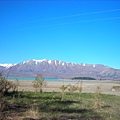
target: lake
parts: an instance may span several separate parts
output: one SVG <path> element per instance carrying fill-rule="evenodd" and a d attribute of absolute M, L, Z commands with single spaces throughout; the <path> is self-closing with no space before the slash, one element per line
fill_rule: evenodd
<path fill-rule="evenodd" d="M 17 77 L 9 76 L 5 78 L 8 78 L 6 79 L 13 80 L 17 80 L 15 79 L 20 80 L 35 80 L 35 78 L 22 77 Z M 44 78 L 44 80 L 48 81 L 55 80 L 60 80 L 57 78 Z"/>
<path fill-rule="evenodd" d="M 105 83 L 114 84 L 112 83 L 119 84 L 120 84 L 120 81 L 108 80 L 76 80 L 66 79 L 52 78 L 45 78 L 44 80 L 51 83 L 51 81 L 54 85 L 57 81 L 57 85 L 59 83 L 60 84 L 64 84 L 62 83 L 67 84 L 75 84 L 79 82 L 79 81 L 83 81 L 81 82 L 89 84 L 99 83 L 104 84 Z M 15 79 L 23 81 L 29 81 L 30 80 L 31 81 L 36 79 L 34 78 L 30 78 L 26 77 L 28 78 L 24 77 L 16 77 L 11 76 L 7 77 L 7 79 L 12 80 L 17 80 Z"/>

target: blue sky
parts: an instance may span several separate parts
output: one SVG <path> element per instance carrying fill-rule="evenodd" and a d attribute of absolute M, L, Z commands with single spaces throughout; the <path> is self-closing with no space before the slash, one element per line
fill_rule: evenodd
<path fill-rule="evenodd" d="M 82 63 L 99 64 L 103 64 L 111 67 L 120 69 L 120 4 L 119 0 L 109 0 L 97 1 L 91 0 L 93 1 L 65 0 L 32 0 L 28 1 L 22 0 L 1 0 L 0 3 L 0 52 L 1 56 L 0 59 L 0 63 L 18 63 L 26 60 L 33 59 L 43 59 L 60 60 L 68 62 Z"/>

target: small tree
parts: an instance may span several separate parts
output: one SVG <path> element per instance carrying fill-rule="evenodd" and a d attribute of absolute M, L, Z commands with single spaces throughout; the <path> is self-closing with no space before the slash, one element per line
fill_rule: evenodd
<path fill-rule="evenodd" d="M 77 88 L 79 92 L 79 94 L 81 94 L 83 89 L 83 85 L 82 87 L 83 83 L 84 82 L 80 81 L 78 83 L 78 87 Z"/>
<path fill-rule="evenodd" d="M 33 87 L 36 88 L 36 92 L 38 92 L 38 89 L 41 94 L 43 91 L 43 86 L 44 88 L 47 84 L 45 80 L 44 82 L 44 79 L 42 75 L 41 74 L 37 74 L 37 76 L 33 82 Z"/>
<path fill-rule="evenodd" d="M 97 86 L 96 90 L 94 94 L 94 107 L 92 108 L 97 109 L 97 113 L 101 108 L 102 104 L 101 97 L 102 91 L 100 86 Z"/>
<path fill-rule="evenodd" d="M 59 88 L 62 90 L 62 96 L 61 100 L 64 100 L 65 95 L 65 91 L 67 88 L 67 86 L 63 85 Z"/>
<path fill-rule="evenodd" d="M 68 86 L 64 85 L 64 81 L 63 79 L 63 84 L 60 88 L 62 93 L 62 97 L 61 100 L 64 100 L 65 96 L 65 89 L 66 91 Z"/>

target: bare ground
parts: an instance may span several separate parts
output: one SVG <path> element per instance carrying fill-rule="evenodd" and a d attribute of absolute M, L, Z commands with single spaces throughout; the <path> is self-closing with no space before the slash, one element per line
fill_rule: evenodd
<path fill-rule="evenodd" d="M 111 88 L 114 86 L 120 86 L 120 81 L 104 80 L 92 80 L 88 81 L 90 80 L 84 80 L 86 81 L 82 81 L 82 88 L 83 88 L 82 92 L 85 93 L 94 93 L 96 89 L 97 86 L 100 86 L 102 90 L 102 93 L 105 94 L 111 94 L 120 96 L 120 91 L 117 91 Z M 64 83 L 63 80 L 53 81 L 47 81 L 47 86 L 43 88 L 44 91 L 49 92 L 59 92 L 61 91 L 60 88 L 63 84 L 66 85 L 70 84 L 74 85 L 78 83 L 78 81 L 70 80 L 66 79 L 68 80 L 64 80 Z M 19 83 L 19 90 L 22 91 L 22 90 L 25 91 L 35 91 L 35 87 L 34 89 L 32 85 L 34 83 L 32 83 L 33 81 L 32 80 L 26 81 L 20 80 Z"/>

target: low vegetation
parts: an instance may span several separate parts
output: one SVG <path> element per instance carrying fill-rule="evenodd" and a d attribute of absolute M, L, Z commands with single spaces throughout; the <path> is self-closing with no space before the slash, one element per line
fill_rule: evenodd
<path fill-rule="evenodd" d="M 13 82 L 12 81 L 8 81 L 4 76 L 3 78 L 1 72 L 0 75 L 0 92 L 3 96 L 6 92 L 7 94 L 9 90 L 10 91 L 17 92 L 18 91 L 19 81 L 17 80 Z"/>
<path fill-rule="evenodd" d="M 64 100 L 61 101 L 61 93 L 56 93 L 48 92 L 42 93 L 36 92 L 38 93 L 30 92 L 19 92 L 19 97 L 12 92 L 5 95 L 4 100 L 8 101 L 7 102 L 6 105 L 7 107 L 0 113 L 4 113 L 4 117 L 5 115 L 6 119 L 12 117 L 16 120 L 22 120 L 26 118 L 31 118 L 43 120 L 43 119 L 48 120 L 65 120 L 69 119 L 74 120 L 85 120 L 89 119 L 94 120 L 119 120 L 120 118 L 119 114 L 120 112 L 120 107 L 119 109 L 120 103 L 120 96 L 108 95 L 98 94 L 100 95 L 95 98 L 95 94 L 89 93 L 82 93 L 80 96 L 82 97 L 79 100 L 79 93 L 74 93 L 66 92 L 66 94 Z M 101 105 L 101 101 L 105 101 L 102 103 Z"/>
<path fill-rule="evenodd" d="M 10 91 L 15 94 L 16 93 L 18 92 L 18 87 L 19 83 L 17 79 L 15 82 L 9 81 L 4 77 L 2 77 L 2 73 L 0 73 L 0 120 L 4 119 L 5 115 L 4 117 L 4 111 L 7 109 L 9 109 L 9 104 L 5 98 L 5 95 L 9 93 Z"/>
<path fill-rule="evenodd" d="M 117 91 L 120 91 L 120 85 L 118 86 L 114 86 L 111 88 Z"/>
<path fill-rule="evenodd" d="M 120 118 L 120 114 L 119 116 L 120 110 L 120 96 L 102 94 L 102 91 L 100 86 L 97 87 L 95 93 L 82 93 L 82 81 L 80 81 L 76 84 L 74 85 L 68 84 L 70 85 L 64 85 L 64 82 L 61 88 L 61 92 L 43 92 L 42 89 L 44 85 L 46 85 L 42 76 L 38 75 L 36 78 L 37 82 L 33 82 L 33 86 L 37 89 L 35 92 L 32 92 L 18 91 L 19 81 L 12 83 L 13 86 L 16 86 L 14 90 L 12 86 L 6 93 L 3 86 L 8 85 L 8 84 L 3 85 L 4 81 L 9 83 L 10 82 L 5 79 L 6 78 L 0 77 L 0 90 L 1 90 L 3 94 L 0 94 L 0 120 L 119 120 Z M 41 85 L 41 82 L 38 81 L 43 81 Z"/>

